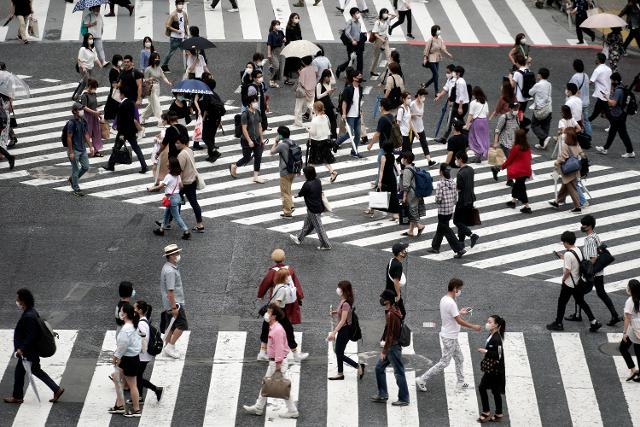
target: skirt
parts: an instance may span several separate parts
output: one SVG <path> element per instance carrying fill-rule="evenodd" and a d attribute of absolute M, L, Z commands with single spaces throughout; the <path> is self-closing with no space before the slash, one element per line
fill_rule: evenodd
<path fill-rule="evenodd" d="M 125 356 L 121 357 L 118 367 L 123 370 L 125 376 L 130 377 L 136 377 L 138 373 L 139 367 L 139 356 L 137 355 L 135 356 Z"/>
<path fill-rule="evenodd" d="M 488 118 L 476 118 L 472 123 L 470 128 L 468 137 L 469 147 L 476 155 L 480 155 L 484 158 L 487 157 L 489 145 L 489 133 Z"/>
<path fill-rule="evenodd" d="M 308 163 L 315 165 L 328 164 L 334 163 L 335 159 L 332 151 L 331 144 L 330 140 L 318 141 L 314 140 L 310 140 L 309 154 L 309 158 Z"/>

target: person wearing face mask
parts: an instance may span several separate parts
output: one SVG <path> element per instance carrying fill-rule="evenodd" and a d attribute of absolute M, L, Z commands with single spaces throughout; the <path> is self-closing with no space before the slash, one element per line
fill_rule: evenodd
<path fill-rule="evenodd" d="M 448 55 L 451 59 L 453 58 L 447 49 L 445 43 L 441 37 L 441 29 L 439 25 L 433 25 L 431 28 L 431 33 L 432 37 L 428 44 L 425 47 L 423 54 L 423 66 L 430 69 L 432 74 L 432 78 L 423 84 L 424 88 L 426 88 L 433 83 L 436 94 L 439 90 L 439 64 L 444 54 Z"/>
<path fill-rule="evenodd" d="M 475 173 L 474 169 L 468 166 L 468 157 L 466 151 L 458 151 L 455 156 L 457 166 L 460 168 L 456 176 L 456 186 L 458 190 L 458 201 L 454 213 L 453 221 L 458 230 L 458 239 L 464 244 L 465 238 L 470 236 L 470 247 L 473 248 L 480 237 L 473 232 L 469 227 L 473 225 L 472 216 L 473 205 L 476 200 L 476 196 L 474 190 L 474 179 Z M 461 258 L 465 251 L 460 251 L 455 254 L 453 258 Z"/>
<path fill-rule="evenodd" d="M 276 371 L 281 372 L 283 376 L 287 377 L 288 363 L 287 356 L 289 352 L 286 333 L 279 321 L 284 318 L 284 314 L 278 304 L 274 303 L 270 303 L 264 316 L 264 321 L 268 323 L 268 339 L 266 352 L 269 363 L 267 370 L 264 377 L 271 377 Z M 243 409 L 248 413 L 253 415 L 260 416 L 264 414 L 264 410 L 267 403 L 267 398 L 260 393 L 254 405 L 243 405 Z M 284 400 L 288 411 L 279 414 L 279 418 L 298 418 L 299 414 L 294 401 L 292 398 Z"/>
<path fill-rule="evenodd" d="M 175 51 L 182 48 L 182 43 L 189 35 L 189 20 L 187 12 L 184 9 L 184 0 L 175 0 L 175 10 L 172 11 L 165 22 L 165 35 L 170 38 L 170 47 L 162 65 L 162 70 L 166 73 L 170 72 L 168 64 Z"/>
<path fill-rule="evenodd" d="M 94 37 L 94 45 L 100 62 L 101 68 L 107 65 L 102 39 L 103 35 L 103 21 L 102 16 L 100 13 L 100 6 L 95 6 L 90 8 L 89 9 L 89 13 L 83 17 L 83 24 Z"/>
<path fill-rule="evenodd" d="M 612 70 L 605 64 L 607 59 L 606 55 L 600 51 L 596 56 L 596 60 L 595 63 L 596 67 L 590 77 L 590 83 L 594 84 L 594 89 L 592 97 L 596 99 L 592 113 L 589 117 L 589 121 L 592 122 L 597 118 L 608 112 L 609 108 L 609 98 L 612 92 L 611 83 Z"/>
<path fill-rule="evenodd" d="M 387 8 L 381 8 L 377 19 L 372 30 L 372 34 L 375 38 L 373 49 L 373 57 L 370 69 L 370 76 L 379 76 L 380 74 L 376 72 L 378 66 L 381 50 L 384 50 L 385 58 L 389 63 L 391 53 L 388 40 L 389 36 L 389 22 L 396 16 L 391 14 L 390 14 Z"/>
<path fill-rule="evenodd" d="M 443 121 L 448 109 L 451 108 L 455 99 L 455 94 L 453 91 L 457 77 L 454 72 L 455 68 L 455 64 L 448 64 L 446 68 L 446 81 L 441 91 L 436 94 L 435 99 L 436 104 L 441 98 L 446 96 L 446 100 L 441 110 L 441 112 L 434 136 L 436 141 L 443 144 L 446 143 L 452 128 L 452 114 L 449 115 L 445 128 L 445 133 L 443 137 L 437 138 Z"/>
<path fill-rule="evenodd" d="M 109 95 L 107 98 L 104 109 L 104 118 L 107 122 L 115 119 L 119 106 L 119 78 L 123 61 L 122 55 L 117 54 L 113 56 L 111 63 L 112 66 L 109 72 L 108 79 L 109 79 L 110 87 Z M 117 101 L 115 97 L 118 97 Z"/>
<path fill-rule="evenodd" d="M 396 0 L 395 2 L 397 5 L 397 11 L 399 16 L 397 20 L 394 24 L 389 27 L 389 35 L 391 35 L 394 28 L 399 26 L 407 20 L 407 31 L 406 36 L 411 39 L 416 39 L 412 34 L 412 19 L 411 4 L 411 0 Z"/>
<path fill-rule="evenodd" d="M 519 105 L 517 102 L 513 102 L 508 106 L 509 110 L 505 113 L 500 115 L 496 124 L 494 135 L 494 141 L 492 147 L 496 149 L 500 148 L 503 152 L 505 156 L 508 156 L 511 149 L 514 143 L 516 130 L 520 128 L 520 124 L 518 118 Z M 497 170 L 494 174 L 494 178 L 497 182 Z"/>
<path fill-rule="evenodd" d="M 489 317 L 485 326 L 485 331 L 490 332 L 484 347 L 476 349 L 484 356 L 480 366 L 483 375 L 478 388 L 481 399 L 482 407 L 482 411 L 477 421 L 481 423 L 501 421 L 503 417 L 502 402 L 502 396 L 505 392 L 505 366 L 503 348 L 503 342 L 506 325 L 505 319 L 495 314 Z M 491 390 L 494 397 L 495 407 L 495 414 L 491 415 L 488 395 L 487 390 Z"/>
<path fill-rule="evenodd" d="M 516 129 L 512 149 L 510 149 L 506 159 L 502 165 L 492 167 L 493 178 L 497 181 L 498 171 L 506 169 L 508 178 L 512 183 L 512 190 L 511 192 L 512 200 L 506 203 L 507 207 L 515 209 L 517 200 L 521 202 L 524 206 L 520 209 L 520 213 L 531 214 L 532 211 L 530 207 L 526 189 L 526 181 L 532 176 L 532 167 L 531 169 L 532 156 L 530 146 L 527 139 L 527 135 L 525 129 Z"/>
<path fill-rule="evenodd" d="M 626 380 L 627 382 L 632 381 L 640 383 L 640 373 L 631 356 L 629 349 L 632 345 L 639 365 L 640 365 L 640 282 L 636 279 L 631 279 L 627 285 L 626 290 L 628 297 L 624 306 L 624 321 L 623 336 L 619 346 L 619 350 L 629 370 L 630 375 Z"/>
<path fill-rule="evenodd" d="M 508 58 L 512 64 L 512 71 L 515 71 L 520 68 L 520 66 L 517 61 L 517 56 L 518 54 L 522 55 L 525 59 L 525 66 L 530 67 L 532 63 L 532 59 L 529 54 L 530 46 L 526 42 L 526 35 L 523 33 L 518 33 L 515 38 L 515 42 L 508 54 Z"/>
<path fill-rule="evenodd" d="M 464 358 L 458 339 L 458 335 L 462 326 L 477 332 L 481 332 L 482 328 L 480 325 L 467 322 L 462 317 L 470 314 L 472 309 L 468 308 L 459 309 L 456 301 L 461 295 L 464 284 L 462 280 L 457 278 L 453 278 L 448 282 L 447 294 L 441 298 L 439 308 L 440 308 L 441 324 L 440 336 L 442 343 L 442 355 L 440 360 L 421 376 L 416 379 L 416 385 L 421 392 L 428 392 L 427 385 L 428 381 L 442 372 L 450 363 L 452 358 L 454 360 L 457 383 L 456 389 L 461 390 L 468 388 L 468 384 L 465 382 L 463 366 Z"/>
<path fill-rule="evenodd" d="M 72 167 L 71 175 L 68 180 L 74 195 L 82 197 L 84 194 L 80 189 L 78 182 L 81 177 L 89 170 L 90 165 L 87 153 L 87 146 L 92 156 L 95 150 L 91 144 L 86 120 L 84 118 L 84 106 L 77 102 L 72 105 L 73 118 L 65 124 L 67 142 L 66 140 L 67 155 Z"/>
<path fill-rule="evenodd" d="M 281 52 L 283 45 L 286 41 L 285 35 L 281 28 L 281 23 L 277 20 L 273 20 L 271 23 L 267 40 L 267 57 L 270 61 L 273 68 L 272 77 L 269 83 L 271 88 L 278 88 L 279 86 L 278 82 L 280 81 L 282 72 L 281 67 Z"/>
<path fill-rule="evenodd" d="M 362 76 L 360 72 L 350 69 L 347 75 L 347 83 L 342 93 L 342 103 L 338 106 L 342 120 L 348 128 L 346 132 L 338 137 L 333 148 L 334 153 L 338 151 L 339 146 L 344 142 L 350 139 L 352 144 L 351 157 L 358 158 L 362 158 L 358 151 L 358 141 L 360 141 L 361 121 L 361 108 L 363 95 L 363 91 L 361 86 Z"/>
<path fill-rule="evenodd" d="M 270 150 L 270 154 L 274 155 L 278 154 L 279 162 L 280 189 L 283 213 L 280 215 L 282 218 L 289 219 L 293 218 L 292 212 L 295 209 L 292 196 L 291 189 L 296 174 L 289 172 L 288 166 L 291 147 L 295 147 L 296 144 L 290 138 L 290 131 L 288 127 L 284 126 L 279 126 L 277 130 L 277 135 Z"/>
<path fill-rule="evenodd" d="M 613 72 L 610 77 L 611 83 L 611 93 L 608 102 L 608 107 L 607 116 L 610 126 L 606 142 L 604 146 L 596 146 L 596 150 L 601 154 L 606 155 L 615 138 L 619 134 L 622 141 L 625 147 L 626 152 L 620 156 L 623 158 L 635 158 L 635 154 L 627 129 L 627 117 L 626 106 L 622 106 L 625 101 L 625 90 L 623 85 L 621 75 L 617 72 Z"/>
<path fill-rule="evenodd" d="M 160 285 L 162 301 L 164 310 L 161 315 L 160 332 L 165 334 L 165 343 L 164 352 L 167 356 L 178 359 L 182 356 L 175 348 L 176 343 L 184 331 L 188 330 L 188 323 L 185 308 L 185 294 L 182 282 L 181 275 L 178 265 L 181 259 L 181 253 L 182 249 L 175 244 L 171 244 L 164 247 L 164 254 L 166 261 L 162 269 L 160 279 Z M 170 329 L 168 328 L 173 318 L 173 323 Z"/>
<path fill-rule="evenodd" d="M 35 303 L 33 295 L 28 289 L 22 288 L 17 291 L 16 296 L 16 305 L 22 312 L 21 316 L 15 327 L 13 341 L 14 346 L 13 353 L 18 360 L 15 370 L 13 390 L 12 395 L 3 399 L 5 403 L 18 404 L 22 404 L 24 400 L 24 380 L 26 372 L 24 365 L 25 361 L 30 363 L 31 375 L 37 377 L 47 385 L 53 393 L 53 398 L 48 401 L 52 403 L 57 402 L 65 390 L 53 381 L 46 372 L 43 371 L 40 364 L 40 359 L 36 347 L 36 342 L 41 333 L 40 325 L 38 320 L 40 316 L 34 307 Z"/>
<path fill-rule="evenodd" d="M 102 63 L 96 53 L 94 46 L 94 36 L 90 33 L 86 33 L 83 38 L 82 45 L 78 51 L 76 69 L 81 75 L 81 80 L 79 83 L 72 96 L 72 100 L 77 101 L 84 90 L 89 79 L 92 78 L 94 66 L 102 67 Z"/>
<path fill-rule="evenodd" d="M 160 102 L 160 83 L 161 81 L 171 87 L 171 83 L 166 77 L 160 66 L 160 55 L 156 52 L 152 52 L 149 56 L 149 64 L 144 71 L 144 80 L 152 85 L 151 88 L 151 92 L 148 98 L 148 105 L 142 114 L 141 119 L 143 125 L 147 119 L 151 117 L 156 117 L 159 123 L 161 122 L 162 108 Z"/>
<path fill-rule="evenodd" d="M 336 71 L 337 75 L 336 77 L 339 78 L 341 73 L 349 67 L 353 53 L 356 57 L 356 67 L 359 73 L 362 73 L 363 69 L 363 54 L 365 47 L 366 33 L 362 33 L 361 18 L 360 10 L 356 7 L 352 7 L 349 12 L 352 19 L 348 21 L 343 31 L 343 36 L 341 39 L 345 45 L 347 50 L 347 60 L 338 66 Z"/>
<path fill-rule="evenodd" d="M 285 31 L 285 38 L 284 42 L 285 46 L 293 41 L 302 40 L 301 28 L 299 22 L 300 22 L 300 18 L 299 14 L 294 12 L 290 14 Z M 293 78 L 293 74 L 299 70 L 301 66 L 301 62 L 299 58 L 290 57 L 285 59 L 284 71 L 285 79 L 285 84 L 292 85 L 295 83 L 291 80 Z"/>
<path fill-rule="evenodd" d="M 237 176 L 237 168 L 246 165 L 253 157 L 253 183 L 262 184 L 266 181 L 260 175 L 260 169 L 263 149 L 265 144 L 261 122 L 262 121 L 259 109 L 259 102 L 257 97 L 255 95 L 248 97 L 248 108 L 242 113 L 241 118 L 242 135 L 240 141 L 242 148 L 242 158 L 228 166 L 231 177 L 235 179 Z"/>
<path fill-rule="evenodd" d="M 102 116 L 102 112 L 98 111 L 98 102 L 96 92 L 99 83 L 94 79 L 89 79 L 88 82 L 87 88 L 80 98 L 80 102 L 84 107 L 84 118 L 87 124 L 87 130 L 90 136 L 91 142 L 94 149 L 93 157 L 104 157 L 100 152 L 103 146 L 102 142 L 100 124 L 100 120 Z"/>
<path fill-rule="evenodd" d="M 412 151 L 411 145 L 412 141 L 410 137 L 411 130 L 411 114 L 410 110 L 411 96 L 409 92 L 403 91 L 400 96 L 400 105 L 397 110 L 396 119 L 400 129 L 402 137 L 402 152 Z"/>
<path fill-rule="evenodd" d="M 336 293 L 339 299 L 338 309 L 330 312 L 330 315 L 336 324 L 327 336 L 327 342 L 335 341 L 334 351 L 336 355 L 337 365 L 337 374 L 327 379 L 332 380 L 344 380 L 343 368 L 344 362 L 350 366 L 357 369 L 358 380 L 363 378 L 366 364 L 361 363 L 357 363 L 347 356 L 344 353 L 351 336 L 352 320 L 352 315 L 354 308 L 354 295 L 350 281 L 340 281 L 336 289 Z"/>
<path fill-rule="evenodd" d="M 188 97 L 184 94 L 178 93 L 174 93 L 174 99 L 172 103 L 169 107 L 168 112 L 172 112 L 176 114 L 177 119 L 177 123 L 181 125 L 186 127 L 192 120 L 191 115 L 191 110 L 188 103 Z"/>
<path fill-rule="evenodd" d="M 135 313 L 138 318 L 137 332 L 142 337 L 141 350 L 139 356 L 139 370 L 138 368 L 136 383 L 140 400 L 140 403 L 144 403 L 143 394 L 143 387 L 155 393 L 158 402 L 160 401 L 164 388 L 155 385 L 143 377 L 148 363 L 153 361 L 155 357 L 148 353 L 149 345 L 151 341 L 150 318 L 152 311 L 152 306 L 145 301 L 139 300 L 133 305 Z M 130 399 L 127 403 L 131 403 Z"/>
<path fill-rule="evenodd" d="M 312 59 L 310 56 L 302 58 L 302 63 L 303 67 L 299 70 L 298 86 L 296 88 L 296 92 L 294 110 L 294 124 L 298 126 L 302 126 L 303 113 L 308 115 L 313 109 L 313 105 L 316 82 L 316 77 L 314 68 L 311 65 Z"/>
<path fill-rule="evenodd" d="M 197 49 L 188 49 L 187 52 L 187 71 L 189 79 L 200 79 L 204 72 L 210 73 L 204 58 Z"/>
<path fill-rule="evenodd" d="M 426 209 L 423 197 L 417 197 L 415 189 L 415 155 L 412 151 L 402 152 L 401 162 L 404 167 L 401 180 L 403 192 L 402 205 L 408 208 L 409 229 L 401 234 L 411 237 L 420 236 L 425 229 L 425 225 L 420 223 L 420 218 L 426 215 Z M 414 228 L 418 229 L 414 235 Z"/>
<path fill-rule="evenodd" d="M 321 216 L 327 209 L 322 196 L 322 185 L 313 166 L 308 165 L 303 170 L 305 181 L 296 197 L 303 197 L 306 206 L 307 212 L 302 228 L 298 235 L 290 234 L 290 240 L 297 245 L 301 245 L 305 237 L 315 230 L 320 244 L 317 248 L 318 251 L 331 250 L 332 248 L 329 241 L 323 226 Z"/>
<path fill-rule="evenodd" d="M 121 281 L 118 287 L 119 300 L 115 308 L 116 337 L 124 324 L 124 322 L 120 319 L 119 314 L 123 305 L 126 303 L 133 304 L 133 300 L 136 296 L 136 292 L 134 288 L 132 283 L 128 281 Z"/>
<path fill-rule="evenodd" d="M 140 71 L 145 71 L 148 66 L 152 65 L 150 60 L 150 56 L 155 50 L 151 37 L 145 36 L 143 40 L 143 47 L 140 52 L 139 63 Z"/>
<path fill-rule="evenodd" d="M 479 163 L 487 157 L 489 145 L 489 131 L 488 122 L 489 108 L 485 93 L 479 86 L 474 86 L 472 92 L 473 98 L 469 105 L 469 111 L 467 117 L 467 122 L 465 128 L 469 130 L 468 138 L 469 144 L 469 148 L 475 153 L 475 163 Z"/>
<path fill-rule="evenodd" d="M 447 155 L 445 162 L 452 168 L 460 168 L 456 160 L 456 153 L 462 151 L 466 152 L 468 148 L 468 137 L 463 133 L 464 125 L 462 121 L 456 119 L 456 120 L 452 122 L 451 128 L 453 129 L 453 135 L 447 140 Z"/>
<path fill-rule="evenodd" d="M 436 254 L 440 252 L 440 248 L 443 237 L 447 239 L 447 241 L 454 252 L 464 251 L 464 247 L 459 241 L 450 227 L 450 222 L 457 200 L 457 191 L 455 186 L 455 182 L 451 177 L 451 169 L 447 163 L 441 163 L 439 172 L 440 174 L 440 179 L 436 185 L 435 200 L 438 210 L 438 223 L 436 231 L 432 239 L 431 247 L 428 252 Z"/>
<path fill-rule="evenodd" d="M 591 38 L 592 43 L 595 39 L 595 33 L 592 29 L 586 28 L 582 28 L 581 25 L 588 17 L 588 13 L 587 12 L 590 7 L 591 2 L 584 0 L 573 0 L 573 8 L 569 10 L 569 15 L 575 15 L 575 19 L 576 35 L 578 39 L 578 45 L 584 44 L 583 32 L 588 34 Z"/>

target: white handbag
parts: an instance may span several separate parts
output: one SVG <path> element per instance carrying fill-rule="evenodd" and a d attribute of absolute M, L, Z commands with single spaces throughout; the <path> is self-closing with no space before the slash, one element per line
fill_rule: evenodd
<path fill-rule="evenodd" d="M 371 191 L 369 194 L 369 209 L 388 209 L 389 207 L 390 196 L 390 192 L 384 192 Z"/>
<path fill-rule="evenodd" d="M 331 213 L 333 210 L 331 205 L 324 192 L 322 192 L 321 195 L 323 204 L 326 211 Z"/>

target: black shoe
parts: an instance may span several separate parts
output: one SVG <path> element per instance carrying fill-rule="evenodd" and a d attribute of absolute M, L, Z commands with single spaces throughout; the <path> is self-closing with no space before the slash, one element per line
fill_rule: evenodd
<path fill-rule="evenodd" d="M 547 203 L 558 210 L 559 206 L 558 202 L 554 201 L 551 201 Z"/>
<path fill-rule="evenodd" d="M 547 325 L 546 324 L 546 328 L 551 331 L 563 331 L 564 329 L 562 323 L 559 323 L 553 322 Z"/>
<path fill-rule="evenodd" d="M 369 143 L 368 136 L 364 135 L 366 136 L 361 137 L 361 145 L 367 145 Z"/>
<path fill-rule="evenodd" d="M 182 239 L 185 240 L 189 240 L 191 237 L 191 233 L 189 232 L 184 232 L 182 236 Z"/>
<path fill-rule="evenodd" d="M 163 390 L 165 388 L 161 387 L 156 387 L 155 393 L 157 398 L 157 401 L 161 401 L 160 400 L 162 396 Z"/>
<path fill-rule="evenodd" d="M 575 208 L 570 211 L 572 213 L 581 213 L 581 208 L 577 207 L 579 208 Z"/>
<path fill-rule="evenodd" d="M 480 237 L 476 234 L 472 234 L 470 237 L 470 247 L 473 248 L 478 240 L 479 238 Z"/>
<path fill-rule="evenodd" d="M 388 399 L 388 397 L 382 397 L 378 395 L 375 395 L 371 397 L 370 400 L 377 403 L 386 403 Z"/>
<path fill-rule="evenodd" d="M 12 170 L 14 169 L 15 165 L 15 156 L 10 156 L 12 157 L 7 157 L 7 158 L 9 165 L 9 169 Z"/>
<path fill-rule="evenodd" d="M 495 166 L 494 165 L 491 169 L 492 175 L 494 180 L 497 181 L 498 181 L 498 178 L 499 168 Z"/>
<path fill-rule="evenodd" d="M 446 144 L 446 142 L 447 142 L 445 138 L 441 137 L 437 138 L 436 137 L 435 141 L 442 144 Z"/>
<path fill-rule="evenodd" d="M 568 316 L 565 316 L 564 320 L 571 321 L 580 322 L 582 321 L 582 317 L 580 315 L 576 315 L 575 313 Z"/>
<path fill-rule="evenodd" d="M 407 33 L 406 36 L 407 37 L 412 39 L 416 39 L 415 38 L 411 33 Z"/>
<path fill-rule="evenodd" d="M 506 203 L 506 206 L 512 209 L 515 209 L 516 207 L 516 203 L 512 201 L 510 201 Z"/>
<path fill-rule="evenodd" d="M 435 165 L 436 165 L 437 162 L 433 161 L 434 160 L 429 160 L 428 162 L 428 166 L 431 167 Z"/>
<path fill-rule="evenodd" d="M 359 159 L 364 157 L 360 154 L 352 150 L 351 149 L 351 154 L 350 152 L 351 157 L 357 158 Z"/>
<path fill-rule="evenodd" d="M 148 172 L 148 168 L 146 167 L 144 168 L 143 168 L 138 172 L 141 174 L 146 174 Z"/>
<path fill-rule="evenodd" d="M 344 9 L 340 9 L 342 8 L 336 6 L 336 8 L 340 13 L 344 13 Z"/>
<path fill-rule="evenodd" d="M 158 227 L 162 227 L 162 222 L 156 220 L 155 223 Z M 163 228 L 166 230 L 170 230 L 171 228 L 171 224 L 168 225 Z"/>
<path fill-rule="evenodd" d="M 514 183 L 513 180 L 509 180 L 506 182 L 506 186 L 513 187 Z"/>
<path fill-rule="evenodd" d="M 370 76 L 375 77 L 381 76 L 380 75 L 379 73 L 371 72 L 370 71 Z"/>
<path fill-rule="evenodd" d="M 392 402 L 392 406 L 409 406 L 410 403 L 405 401 L 397 400 L 399 401 Z"/>
<path fill-rule="evenodd" d="M 623 321 L 623 318 L 616 316 L 617 317 L 612 317 L 610 321 L 607 324 L 607 326 L 614 326 L 618 323 Z"/>
<path fill-rule="evenodd" d="M 102 169 L 108 171 L 114 172 L 116 170 L 112 167 L 106 166 L 102 166 Z"/>
<path fill-rule="evenodd" d="M 332 150 L 334 154 L 337 153 L 339 146 L 337 143 L 333 143 L 335 144 L 333 145 Z"/>
<path fill-rule="evenodd" d="M 360 80 L 360 83 L 364 83 L 368 81 L 367 80 L 363 78 L 363 79 Z"/>
<path fill-rule="evenodd" d="M 339 79 L 340 77 L 340 73 L 341 75 L 342 70 L 339 66 L 336 70 L 336 79 Z"/>
<path fill-rule="evenodd" d="M 429 248 L 428 250 L 427 248 L 427 252 L 435 254 L 439 254 L 441 252 L 437 249 L 433 248 Z"/>
<path fill-rule="evenodd" d="M 521 213 L 530 214 L 532 213 L 532 211 L 530 207 L 524 207 L 520 209 L 520 211 Z"/>
<path fill-rule="evenodd" d="M 192 150 L 201 150 L 205 148 L 203 147 L 198 144 L 194 144 L 192 148 Z"/>
<path fill-rule="evenodd" d="M 589 330 L 591 332 L 597 332 L 602 326 L 602 324 L 600 322 L 596 321 L 596 322 L 591 324 Z"/>
<path fill-rule="evenodd" d="M 467 252 L 465 251 L 467 250 L 463 249 L 461 250 L 454 255 L 454 258 L 458 259 L 462 258 L 462 256 Z"/>
<path fill-rule="evenodd" d="M 154 229 L 153 232 L 155 235 L 160 236 L 164 236 L 164 230 L 160 229 Z"/>

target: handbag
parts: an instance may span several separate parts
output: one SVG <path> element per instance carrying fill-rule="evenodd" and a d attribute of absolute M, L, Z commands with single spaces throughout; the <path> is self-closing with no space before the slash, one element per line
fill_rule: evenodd
<path fill-rule="evenodd" d="M 132 164 L 132 157 L 131 148 L 127 146 L 126 141 L 122 141 L 122 145 L 118 148 L 113 147 L 112 154 L 115 164 Z"/>
<path fill-rule="evenodd" d="M 399 224 L 402 225 L 408 225 L 410 221 L 409 220 L 409 209 L 407 205 L 400 204 L 399 215 Z"/>
<path fill-rule="evenodd" d="M 567 175 L 581 170 L 582 165 L 581 160 L 578 156 L 570 155 L 566 161 L 561 164 L 561 171 L 563 175 Z"/>
<path fill-rule="evenodd" d="M 196 141 L 201 141 L 202 139 L 203 122 L 201 117 L 197 117 L 199 118 L 196 121 L 195 127 L 194 129 L 193 140 Z"/>
<path fill-rule="evenodd" d="M 298 80 L 295 89 L 295 97 L 298 98 L 305 98 L 306 96 L 306 92 L 304 88 L 302 86 L 300 82 L 300 80 Z"/>
<path fill-rule="evenodd" d="M 146 79 L 148 80 L 143 80 L 142 87 L 142 97 L 145 98 L 150 96 L 151 94 L 154 83 L 154 81 L 150 79 Z"/>
<path fill-rule="evenodd" d="M 488 358 L 486 357 L 482 359 L 480 366 L 481 371 L 486 374 L 497 374 L 499 371 L 499 360 L 492 358 Z"/>
<path fill-rule="evenodd" d="M 12 129 L 14 129 L 18 127 L 17 121 L 15 117 L 15 112 L 12 112 L 12 115 L 9 120 L 9 127 Z"/>
<path fill-rule="evenodd" d="M 481 225 L 481 223 L 480 214 L 478 209 L 474 207 L 474 208 L 471 209 L 471 226 L 477 226 Z"/>
<path fill-rule="evenodd" d="M 324 192 L 321 193 L 322 201 L 323 205 L 326 211 L 331 212 L 333 212 L 332 206 L 330 204 Z"/>
<path fill-rule="evenodd" d="M 504 163 L 505 159 L 505 155 L 504 152 L 500 147 L 496 148 L 490 147 L 488 151 L 488 164 L 496 166 L 500 166 Z"/>
<path fill-rule="evenodd" d="M 377 33 L 372 32 L 370 33 L 369 34 L 368 41 L 371 43 L 375 43 L 377 39 L 376 35 L 375 34 Z"/>
<path fill-rule="evenodd" d="M 178 187 L 180 182 L 180 178 L 178 175 L 178 178 L 174 187 L 174 190 L 170 193 L 168 197 L 167 197 L 166 193 L 161 202 L 163 206 L 167 208 L 171 206 L 171 198 L 174 194 Z"/>
<path fill-rule="evenodd" d="M 432 47 L 433 41 L 433 37 L 430 42 L 428 51 L 426 56 L 427 58 L 426 62 L 424 61 L 423 60 L 422 66 L 425 68 L 429 68 L 429 60 L 430 52 Z"/>
<path fill-rule="evenodd" d="M 285 377 L 281 371 L 275 371 L 271 377 L 264 377 L 263 380 L 260 394 L 264 397 L 276 398 L 288 400 L 290 396 L 291 386 L 291 381 Z"/>
<path fill-rule="evenodd" d="M 110 132 L 109 125 L 106 121 L 101 120 L 99 123 L 100 127 L 101 138 L 104 140 L 108 140 L 110 136 Z"/>
<path fill-rule="evenodd" d="M 369 209 L 388 209 L 390 200 L 390 192 L 372 191 L 369 194 Z"/>

